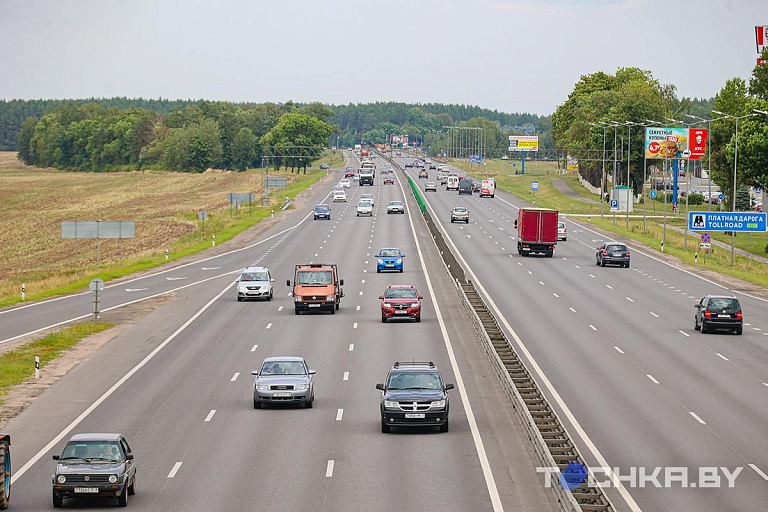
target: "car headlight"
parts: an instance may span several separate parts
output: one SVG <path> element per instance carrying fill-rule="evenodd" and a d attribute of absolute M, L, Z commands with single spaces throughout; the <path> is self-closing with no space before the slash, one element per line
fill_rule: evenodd
<path fill-rule="evenodd" d="M 335 296 L 333 295 L 328 295 L 326 298 L 327 301 L 333 301 L 335 300 Z"/>
<path fill-rule="evenodd" d="M 63 484 L 66 483 L 66 476 L 64 475 L 58 475 L 57 479 L 56 479 L 59 484 Z"/>
<path fill-rule="evenodd" d="M 301 296 L 294 296 L 294 302 L 301 302 L 302 298 Z"/>
<path fill-rule="evenodd" d="M 246 292 L 247 290 L 248 289 L 244 286 L 240 286 L 242 287 L 239 287 L 239 291 L 242 292 Z"/>
<path fill-rule="evenodd" d="M 303 383 L 305 384 L 295 384 L 294 386 L 294 390 L 306 390 L 309 388 L 309 384 Z"/>
<path fill-rule="evenodd" d="M 263 384 L 257 384 L 256 386 L 255 384 L 255 389 L 259 391 L 265 391 L 269 390 L 269 385 Z"/>
<path fill-rule="evenodd" d="M 390 308 L 392 307 L 391 303 L 387 303 L 385 302 L 381 305 L 384 305 L 382 306 L 386 308 Z"/>
<path fill-rule="evenodd" d="M 116 483 L 118 479 L 117 475 L 111 474 L 108 479 L 110 483 L 114 484 L 115 483 Z"/>
<path fill-rule="evenodd" d="M 418 303 L 412 303 L 411 306 L 411 308 L 416 308 L 420 307 L 420 304 Z"/>
<path fill-rule="evenodd" d="M 378 259 L 378 263 L 380 264 L 384 264 L 384 261 L 382 259 Z"/>
<path fill-rule="evenodd" d="M 397 259 L 396 262 L 397 264 L 401 264 L 402 263 L 402 259 Z"/>
<path fill-rule="evenodd" d="M 440 408 L 444 408 L 446 403 L 446 400 L 443 399 L 443 400 L 432 401 L 430 405 L 431 407 Z"/>
<path fill-rule="evenodd" d="M 385 400 L 384 403 L 385 408 L 399 408 L 399 404 L 397 401 L 393 401 Z"/>

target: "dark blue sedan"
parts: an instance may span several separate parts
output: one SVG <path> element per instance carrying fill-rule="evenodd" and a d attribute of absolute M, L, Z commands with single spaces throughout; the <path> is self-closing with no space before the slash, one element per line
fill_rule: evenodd
<path fill-rule="evenodd" d="M 331 220 L 331 210 L 329 206 L 324 204 L 320 204 L 315 207 L 313 211 L 314 215 L 314 220 L 320 219 L 324 219 Z"/>

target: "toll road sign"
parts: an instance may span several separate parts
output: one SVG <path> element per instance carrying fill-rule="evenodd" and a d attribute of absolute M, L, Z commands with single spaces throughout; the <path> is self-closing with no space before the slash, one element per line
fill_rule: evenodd
<path fill-rule="evenodd" d="M 650 193 L 650 197 L 651 199 L 655 199 L 657 197 L 657 193 L 656 190 L 651 190 Z"/>
<path fill-rule="evenodd" d="M 538 191 L 539 187 L 539 182 L 537 181 L 532 181 L 532 191 Z"/>
<path fill-rule="evenodd" d="M 746 232 L 766 232 L 766 213 L 760 212 L 709 212 L 705 211 L 697 212 L 696 211 L 688 213 L 688 229 L 694 231 L 723 231 Z"/>

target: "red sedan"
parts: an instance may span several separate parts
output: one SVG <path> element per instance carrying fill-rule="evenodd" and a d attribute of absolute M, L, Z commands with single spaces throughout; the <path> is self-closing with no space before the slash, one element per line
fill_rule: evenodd
<path fill-rule="evenodd" d="M 381 317 L 382 323 L 386 323 L 389 318 L 408 318 L 420 323 L 421 303 L 422 295 L 419 295 L 417 289 L 412 285 L 389 285 L 383 295 L 379 296 L 381 303 Z"/>
<path fill-rule="evenodd" d="M 383 179 L 383 184 L 393 184 L 394 186 L 394 177 L 392 176 L 385 176 Z"/>

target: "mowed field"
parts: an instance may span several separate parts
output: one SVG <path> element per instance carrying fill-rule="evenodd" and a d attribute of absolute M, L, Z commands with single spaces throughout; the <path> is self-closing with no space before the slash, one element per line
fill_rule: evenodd
<path fill-rule="evenodd" d="M 228 192 L 254 192 L 258 198 L 264 185 L 261 171 L 231 172 L 211 170 L 201 174 L 156 171 L 108 173 L 71 172 L 27 167 L 17 160 L 15 152 L 0 152 L 0 287 L 0 305 L 19 297 L 22 283 L 26 283 L 27 295 L 36 297 L 79 284 L 83 279 L 97 274 L 97 240 L 61 240 L 61 221 L 101 221 L 136 220 L 136 239 L 101 240 L 100 247 L 101 274 L 111 272 L 112 277 L 122 274 L 124 269 L 139 270 L 163 261 L 166 247 L 176 257 L 210 245 L 210 235 L 216 232 L 218 244 L 268 215 L 268 208 L 255 208 L 249 216 L 248 206 L 241 206 L 238 217 L 231 216 L 227 196 Z M 273 196 L 291 196 L 325 175 L 325 171 L 308 170 L 308 175 L 297 175 L 282 170 L 279 174 L 289 177 L 289 189 Z M 204 240 L 196 213 L 201 210 L 209 211 Z"/>

